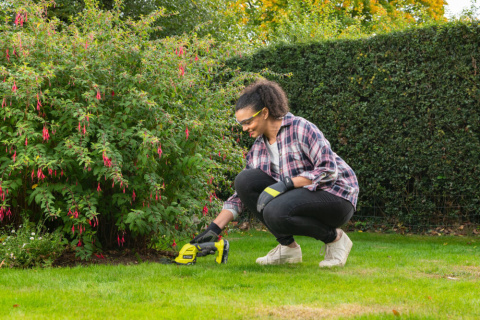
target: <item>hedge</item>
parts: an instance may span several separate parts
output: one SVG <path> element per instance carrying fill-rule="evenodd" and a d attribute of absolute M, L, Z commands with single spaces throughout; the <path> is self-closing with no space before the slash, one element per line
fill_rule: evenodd
<path fill-rule="evenodd" d="M 251 72 L 266 72 L 266 77 L 279 82 L 288 94 L 292 112 L 315 123 L 330 141 L 335 152 L 347 161 L 357 174 L 361 190 L 356 218 L 376 217 L 380 222 L 419 228 L 480 222 L 480 185 L 478 176 L 480 169 L 480 145 L 479 141 L 480 105 L 479 72 L 480 60 L 480 28 L 477 22 L 469 23 L 456 22 L 419 29 L 415 29 L 362 39 L 321 42 L 298 45 L 280 45 L 266 48 L 251 55 L 228 60 L 229 67 Z"/>

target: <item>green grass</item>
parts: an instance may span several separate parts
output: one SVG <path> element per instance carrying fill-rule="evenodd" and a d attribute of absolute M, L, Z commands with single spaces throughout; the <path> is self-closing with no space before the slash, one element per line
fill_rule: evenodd
<path fill-rule="evenodd" d="M 255 265 L 255 259 L 265 254 L 277 244 L 272 236 L 264 232 L 232 233 L 227 237 L 231 246 L 228 264 L 220 266 L 214 262 L 214 256 L 199 257 L 195 266 L 164 265 L 151 263 L 127 266 L 95 266 L 68 268 L 21 270 L 0 269 L 0 319 L 239 319 L 480 319 L 480 239 L 471 237 L 448 237 L 404 236 L 393 234 L 349 233 L 354 245 L 345 268 L 319 269 L 321 243 L 307 237 L 296 237 L 302 247 L 304 263 L 294 265 L 262 266 Z"/>

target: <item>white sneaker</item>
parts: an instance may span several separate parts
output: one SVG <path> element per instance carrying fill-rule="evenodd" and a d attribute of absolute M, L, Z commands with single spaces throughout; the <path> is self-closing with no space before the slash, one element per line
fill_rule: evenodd
<path fill-rule="evenodd" d="M 349 254 L 353 245 L 352 241 L 350 239 L 344 231 L 341 237 L 338 241 L 330 243 L 325 245 L 325 256 L 324 260 L 319 263 L 319 267 L 327 267 L 344 266 L 347 260 Z"/>
<path fill-rule="evenodd" d="M 257 258 L 256 263 L 262 265 L 272 265 L 288 263 L 298 263 L 302 262 L 302 254 L 300 244 L 297 248 L 292 248 L 279 244 L 273 249 L 264 257 Z"/>

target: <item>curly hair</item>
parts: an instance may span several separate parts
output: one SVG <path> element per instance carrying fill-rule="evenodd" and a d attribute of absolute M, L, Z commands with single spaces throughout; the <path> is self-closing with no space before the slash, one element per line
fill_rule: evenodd
<path fill-rule="evenodd" d="M 252 107 L 256 113 L 265 107 L 269 110 L 269 114 L 274 118 L 278 119 L 286 115 L 289 111 L 288 100 L 286 94 L 279 84 L 275 82 L 267 80 L 258 80 L 248 86 L 242 91 L 240 96 L 236 103 L 235 111 L 248 107 Z"/>

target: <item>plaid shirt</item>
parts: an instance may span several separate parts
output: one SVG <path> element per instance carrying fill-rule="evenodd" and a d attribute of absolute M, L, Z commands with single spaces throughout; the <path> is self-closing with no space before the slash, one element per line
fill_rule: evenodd
<path fill-rule="evenodd" d="M 331 146 L 322 133 L 315 125 L 301 117 L 297 117 L 289 112 L 283 119 L 276 140 L 279 152 L 279 166 L 280 172 L 276 173 L 271 170 L 271 163 L 263 135 L 258 136 L 246 157 L 247 164 L 245 169 L 260 169 L 278 181 L 286 176 L 293 177 L 304 177 L 312 180 L 312 184 L 304 187 L 311 191 L 322 190 L 350 201 L 356 209 L 359 187 L 355 173 L 347 164 L 347 163 L 331 150 Z M 239 213 L 243 212 L 243 205 L 236 192 L 225 202 L 222 209 L 232 209 Z"/>

